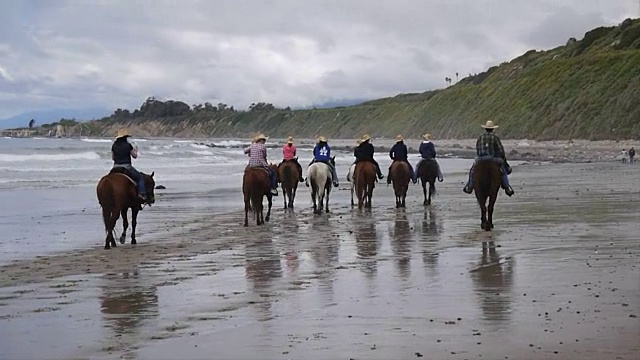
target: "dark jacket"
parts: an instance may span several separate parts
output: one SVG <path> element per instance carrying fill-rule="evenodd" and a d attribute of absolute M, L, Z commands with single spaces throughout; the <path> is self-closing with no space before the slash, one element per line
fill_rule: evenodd
<path fill-rule="evenodd" d="M 405 143 L 401 141 L 394 144 L 389 153 L 390 158 L 395 161 L 407 161 L 408 157 L 408 151 L 407 146 L 404 144 Z"/>
<path fill-rule="evenodd" d="M 131 153 L 133 146 L 128 142 L 126 138 L 120 138 L 113 143 L 112 148 L 112 158 L 115 165 L 122 165 L 131 164 Z"/>
<path fill-rule="evenodd" d="M 369 161 L 373 160 L 374 152 L 374 147 L 369 141 L 361 143 L 354 152 L 354 156 L 355 156 L 357 161 Z"/>
<path fill-rule="evenodd" d="M 436 158 L 436 152 L 435 145 L 430 141 L 423 141 L 420 146 L 419 151 L 423 159 L 432 159 Z"/>

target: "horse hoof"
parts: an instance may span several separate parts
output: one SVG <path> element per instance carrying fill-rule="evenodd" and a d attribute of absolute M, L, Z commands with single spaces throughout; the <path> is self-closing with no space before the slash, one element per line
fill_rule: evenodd
<path fill-rule="evenodd" d="M 131 244 L 133 245 L 137 244 L 137 243 L 136 239 L 133 239 L 132 237 Z"/>
<path fill-rule="evenodd" d="M 110 249 L 110 245 L 106 244 L 108 245 L 105 245 L 104 250 L 109 250 Z"/>
<path fill-rule="evenodd" d="M 271 217 L 266 217 L 265 220 L 267 222 L 269 222 L 270 218 Z"/>
<path fill-rule="evenodd" d="M 248 224 L 246 223 L 242 226 L 247 227 L 248 227 Z"/>
<path fill-rule="evenodd" d="M 121 244 L 125 244 L 125 239 L 126 241 L 125 237 L 121 237 L 119 240 Z"/>

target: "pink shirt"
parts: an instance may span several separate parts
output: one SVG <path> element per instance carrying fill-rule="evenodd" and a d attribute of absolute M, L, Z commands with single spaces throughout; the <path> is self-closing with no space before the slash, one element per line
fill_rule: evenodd
<path fill-rule="evenodd" d="M 289 144 L 285 144 L 282 149 L 283 156 L 283 160 L 291 160 L 295 158 L 296 153 L 296 149 L 295 145 L 292 144 L 290 147 Z"/>

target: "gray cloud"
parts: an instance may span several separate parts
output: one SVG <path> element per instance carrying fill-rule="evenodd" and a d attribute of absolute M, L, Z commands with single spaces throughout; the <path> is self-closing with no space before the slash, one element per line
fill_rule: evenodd
<path fill-rule="evenodd" d="M 25 1 L 9 0 L 0 4 L 0 117 L 34 109 L 89 106 L 136 107 L 148 96 L 180 99 L 189 103 L 224 102 L 242 109 L 257 101 L 269 101 L 281 106 L 307 106 L 327 100 L 390 96 L 403 92 L 422 91 L 444 86 L 444 77 L 480 72 L 491 66 L 510 59 L 532 48 L 546 48 L 564 44 L 569 36 L 579 37 L 593 27 L 618 23 L 627 17 L 638 17 L 637 0 L 564 0 L 477 0 L 311 1 L 286 0 L 264 1 L 255 0 L 161 2 L 153 1 L 112 1 L 105 5 L 91 5 L 83 1 Z"/>

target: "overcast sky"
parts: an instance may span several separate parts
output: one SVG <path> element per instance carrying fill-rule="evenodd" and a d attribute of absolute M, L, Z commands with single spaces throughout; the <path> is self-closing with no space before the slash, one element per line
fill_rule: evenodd
<path fill-rule="evenodd" d="M 264 101 L 283 106 L 297 107 L 344 99 L 367 99 L 444 87 L 444 76 L 455 78 L 456 71 L 463 77 L 516 57 L 530 49 L 546 49 L 564 44 L 569 37 L 583 38 L 584 32 L 598 26 L 618 24 L 627 17 L 640 17 L 639 0 L 339 0 L 328 1 L 296 0 L 269 1 L 263 0 L 141 1 L 94 1 L 105 5 L 88 5 L 91 1 L 54 1 L 2 0 L 0 4 L 0 117 L 37 109 L 96 106 L 136 108 L 149 96 L 182 100 L 190 104 L 205 102 L 223 102 L 244 110 L 251 102 Z"/>

